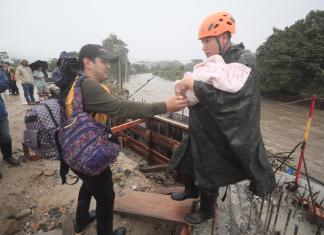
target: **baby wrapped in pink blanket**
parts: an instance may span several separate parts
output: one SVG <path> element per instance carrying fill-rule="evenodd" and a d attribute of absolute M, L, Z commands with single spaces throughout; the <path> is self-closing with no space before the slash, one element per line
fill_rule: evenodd
<path fill-rule="evenodd" d="M 215 55 L 210 57 L 205 61 L 194 66 L 193 72 L 186 72 L 183 77 L 190 77 L 195 80 L 202 81 L 211 85 L 220 90 L 231 93 L 235 93 L 239 91 L 244 85 L 251 71 L 249 67 L 239 63 L 232 63 L 226 64 L 222 57 L 218 55 Z M 188 89 L 184 94 L 187 98 L 189 102 L 189 106 L 196 105 L 199 101 L 195 95 L 193 90 Z M 179 81 L 176 81 L 174 85 L 174 90 L 177 95 L 180 89 L 179 85 Z"/>

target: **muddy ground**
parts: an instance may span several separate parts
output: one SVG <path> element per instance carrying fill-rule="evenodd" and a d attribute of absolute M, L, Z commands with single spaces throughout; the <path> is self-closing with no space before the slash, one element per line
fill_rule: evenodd
<path fill-rule="evenodd" d="M 68 185 L 61 185 L 58 170 L 58 162 L 39 160 L 37 161 L 22 161 L 20 167 L 10 167 L 0 160 L 0 171 L 3 177 L 0 181 L 0 235 L 5 228 L 9 229 L 9 234 L 34 234 L 59 229 L 66 214 L 74 214 L 77 196 L 80 183 L 72 186 Z M 261 124 L 265 145 L 275 152 L 284 152 L 289 151 L 302 139 L 308 111 L 307 107 L 301 106 L 283 105 L 279 102 L 264 100 L 262 106 L 262 119 Z M 161 187 L 164 179 L 151 180 L 138 171 L 138 164 L 141 158 L 127 151 L 126 154 L 122 153 L 113 168 L 115 184 L 120 187 L 139 190 L 152 191 L 157 187 Z M 324 168 L 322 161 L 324 154 L 324 111 L 316 111 L 306 152 L 306 157 L 310 174 L 324 181 Z M 10 128 L 13 141 L 14 156 L 22 160 L 22 148 L 24 124 L 24 115 L 27 105 L 22 105 L 19 97 L 6 95 L 6 103 L 9 114 Z M 175 227 L 159 222 L 115 215 L 115 226 L 127 226 L 128 234 L 137 235 L 170 234 Z M 300 151 L 294 155 L 296 164 Z M 88 233 L 93 234 L 94 228 L 93 224 Z M 74 180 L 72 174 L 70 180 Z M 95 206 L 93 201 L 91 207 Z"/>

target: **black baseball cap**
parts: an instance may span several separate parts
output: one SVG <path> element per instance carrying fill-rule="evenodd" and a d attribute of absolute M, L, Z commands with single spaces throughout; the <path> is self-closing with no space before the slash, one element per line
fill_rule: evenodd
<path fill-rule="evenodd" d="M 118 56 L 115 56 L 107 52 L 101 45 L 95 44 L 86 44 L 80 49 L 79 56 L 79 61 L 83 61 L 83 58 L 88 58 L 92 60 L 96 58 L 100 58 L 110 63 L 114 63 L 118 62 L 119 58 Z"/>

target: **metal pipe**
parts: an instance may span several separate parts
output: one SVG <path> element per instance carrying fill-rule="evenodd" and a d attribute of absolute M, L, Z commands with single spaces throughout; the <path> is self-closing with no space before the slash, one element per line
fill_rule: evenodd
<path fill-rule="evenodd" d="M 289 210 L 286 222 L 284 230 L 283 235 L 286 235 L 287 229 L 289 224 L 292 211 L 290 208 Z"/>
<path fill-rule="evenodd" d="M 273 204 L 272 203 L 271 207 L 269 219 L 267 226 L 266 231 L 269 231 L 269 228 L 271 223 L 273 212 L 275 205 Z"/>
<path fill-rule="evenodd" d="M 299 142 L 292 150 L 284 160 L 282 161 L 278 159 L 275 159 L 281 163 L 279 166 L 279 167 L 276 168 L 274 172 L 275 173 L 280 169 L 281 169 L 282 166 L 285 165 L 289 166 L 290 167 L 288 164 L 286 164 L 286 162 L 290 157 L 303 142 Z"/>
<path fill-rule="evenodd" d="M 262 201 L 259 214 L 259 218 L 261 221 L 262 212 L 264 204 L 265 198 L 263 195 L 262 200 Z"/>
<path fill-rule="evenodd" d="M 134 93 L 130 95 L 129 94 L 128 99 L 132 97 L 133 96 L 145 86 L 152 80 L 156 77 L 154 76 L 149 79 L 141 86 L 134 92 L 132 92 Z"/>
<path fill-rule="evenodd" d="M 312 98 L 311 104 L 309 110 L 308 118 L 304 132 L 304 136 L 303 143 L 301 149 L 297 171 L 296 175 L 295 180 L 296 185 L 298 185 L 299 181 L 302 164 L 304 162 L 304 153 L 309 135 L 311 125 L 313 116 L 314 114 L 316 100 L 316 96 L 314 95 Z M 306 174 L 307 176 L 307 171 Z M 306 172 L 306 169 L 305 170 Z"/>
<path fill-rule="evenodd" d="M 248 228 L 248 229 L 252 228 L 250 227 L 251 223 L 251 219 L 252 211 L 254 196 L 254 194 L 252 194 L 250 205 L 249 217 Z"/>
<path fill-rule="evenodd" d="M 281 203 L 283 196 L 284 192 L 282 191 L 280 195 L 279 202 L 278 202 L 276 214 L 274 222 L 272 229 L 273 234 L 274 233 L 278 217 L 280 209 Z"/>
<path fill-rule="evenodd" d="M 310 179 L 315 182 L 323 186 L 324 186 L 324 182 L 319 179 L 315 178 L 311 176 L 309 176 Z M 281 160 L 278 159 L 276 160 L 280 162 L 284 164 L 282 165 L 288 166 L 294 170 L 296 171 L 298 169 L 293 166 L 284 162 Z M 306 175 L 305 173 L 301 171 L 300 174 L 304 176 L 306 176 Z"/>
<path fill-rule="evenodd" d="M 299 229 L 298 225 L 295 225 L 294 230 L 294 231 L 293 235 L 297 235 L 298 231 L 298 227 Z"/>
<path fill-rule="evenodd" d="M 313 211 L 315 218 L 316 223 L 318 228 L 320 228 L 320 224 L 317 218 L 316 213 L 316 207 L 314 199 L 312 192 L 312 188 L 310 184 L 308 172 L 306 163 L 305 158 L 301 159 L 303 160 L 306 176 L 307 181 L 310 193 L 312 203 Z M 320 229 L 319 229 L 316 234 L 320 234 Z"/>
<path fill-rule="evenodd" d="M 271 200 L 272 196 L 272 192 L 269 199 L 269 201 L 267 209 L 266 216 L 264 224 L 264 230 L 266 230 L 266 227 L 269 215 L 270 209 Z"/>
<path fill-rule="evenodd" d="M 298 208 L 299 208 L 299 201 L 297 197 L 294 197 L 294 198 L 296 202 L 296 203 L 292 217 L 293 218 L 295 218 L 296 213 Z"/>

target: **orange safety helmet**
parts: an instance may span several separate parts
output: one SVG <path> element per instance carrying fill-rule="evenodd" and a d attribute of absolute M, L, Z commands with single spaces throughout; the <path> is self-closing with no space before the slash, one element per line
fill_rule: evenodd
<path fill-rule="evenodd" d="M 213 36 L 218 36 L 225 32 L 235 33 L 236 31 L 235 21 L 231 14 L 227 12 L 217 12 L 210 15 L 206 18 L 203 21 L 200 26 L 198 34 L 198 38 L 199 40 L 206 37 Z"/>

